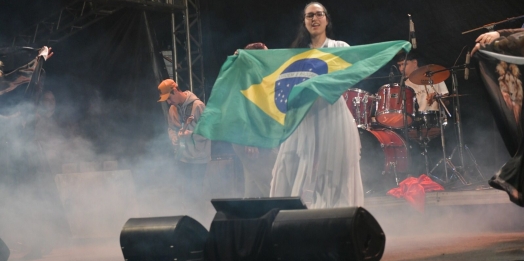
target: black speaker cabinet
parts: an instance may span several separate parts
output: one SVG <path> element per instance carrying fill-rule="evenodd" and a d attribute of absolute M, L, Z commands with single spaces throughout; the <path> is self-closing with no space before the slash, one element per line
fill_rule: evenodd
<path fill-rule="evenodd" d="M 0 237 L 0 261 L 7 261 L 10 255 L 10 251 L 9 249 L 2 239 Z"/>
<path fill-rule="evenodd" d="M 203 260 L 203 250 L 209 232 L 199 222 L 188 216 L 173 216 L 170 217 L 132 218 L 127 221 L 122 230 L 120 236 L 120 244 L 125 261 L 170 260 L 168 261 Z"/>
<path fill-rule="evenodd" d="M 251 198 L 229 199 L 212 199 L 211 202 L 217 212 L 222 212 L 229 216 L 233 216 L 237 218 L 244 218 L 248 219 L 261 217 L 273 209 L 283 209 L 288 210 L 307 209 L 299 197 L 274 197 L 270 198 Z"/>
<path fill-rule="evenodd" d="M 385 246 L 385 235 L 379 224 L 369 212 L 359 207 L 344 208 L 309 210 L 281 210 L 274 220 L 271 231 L 272 251 L 277 260 L 364 260 L 369 261 L 381 259 Z"/>

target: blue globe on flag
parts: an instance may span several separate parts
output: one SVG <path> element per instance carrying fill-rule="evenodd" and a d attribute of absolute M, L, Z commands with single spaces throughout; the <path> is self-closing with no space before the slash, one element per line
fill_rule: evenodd
<path fill-rule="evenodd" d="M 310 59 L 305 59 L 299 60 L 294 62 L 285 69 L 279 76 L 275 84 L 275 103 L 279 111 L 283 113 L 287 113 L 287 103 L 289 94 L 291 90 L 294 86 L 303 82 L 309 79 L 318 75 L 325 74 L 328 72 L 328 66 L 325 61 L 320 59 L 312 58 Z"/>

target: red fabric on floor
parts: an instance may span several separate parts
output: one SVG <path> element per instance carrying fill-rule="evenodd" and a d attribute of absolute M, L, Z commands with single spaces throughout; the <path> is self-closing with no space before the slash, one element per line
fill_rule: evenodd
<path fill-rule="evenodd" d="M 404 180 L 399 184 L 399 187 L 392 189 L 386 193 L 395 197 L 399 198 L 403 197 L 407 201 L 416 209 L 421 212 L 424 212 L 425 200 L 425 192 L 436 191 L 440 191 L 445 189 L 441 185 L 433 181 L 426 175 L 422 174 L 419 178 L 411 177 Z"/>

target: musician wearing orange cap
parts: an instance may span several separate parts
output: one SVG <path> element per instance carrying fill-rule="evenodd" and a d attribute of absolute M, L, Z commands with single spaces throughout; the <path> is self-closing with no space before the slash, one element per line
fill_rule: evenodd
<path fill-rule="evenodd" d="M 205 105 L 196 95 L 189 91 L 181 91 L 177 83 L 170 79 L 166 79 L 159 84 L 158 89 L 160 97 L 159 102 L 165 102 L 169 105 L 168 130 L 169 135 L 175 150 L 175 157 L 177 168 L 177 174 L 179 174 L 183 183 L 184 202 L 190 211 L 194 210 L 195 212 L 202 211 L 207 200 L 203 188 L 203 184 L 206 172 L 207 164 L 211 158 L 211 141 L 197 134 L 193 135 L 193 131 L 205 107 Z M 197 213 L 187 213 L 190 214 L 199 214 Z"/>

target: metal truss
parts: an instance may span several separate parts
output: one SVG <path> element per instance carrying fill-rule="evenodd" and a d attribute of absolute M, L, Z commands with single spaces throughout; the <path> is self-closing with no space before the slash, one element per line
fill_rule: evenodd
<path fill-rule="evenodd" d="M 172 68 L 172 77 L 180 86 L 185 87 L 193 92 L 203 100 L 205 100 L 203 58 L 202 53 L 202 31 L 200 17 L 199 0 L 74 0 L 58 12 L 54 13 L 18 34 L 13 40 L 12 46 L 31 46 L 52 45 L 62 41 L 80 31 L 125 7 L 130 7 L 166 13 L 171 13 L 171 23 L 172 43 L 171 58 L 164 55 L 168 68 Z"/>
<path fill-rule="evenodd" d="M 171 12 L 172 46 L 171 57 L 166 57 L 166 63 L 170 63 L 167 67 L 172 69 L 172 77 L 178 82 L 180 86 L 184 86 L 205 100 L 202 42 L 202 32 L 200 19 L 199 0 L 79 0 L 75 0 L 59 11 L 49 16 L 15 36 L 12 43 L 13 46 L 29 46 L 52 45 L 62 41 L 80 31 L 127 6 L 154 11 Z"/>
<path fill-rule="evenodd" d="M 60 12 L 52 14 L 31 27 L 23 31 L 14 38 L 12 45 L 15 46 L 25 45 L 27 46 L 46 45 L 57 43 L 78 32 L 121 9 L 123 5 L 117 5 L 109 1 L 101 2 L 76 0 L 60 10 Z"/>
<path fill-rule="evenodd" d="M 83 0 L 74 0 L 69 4 L 63 8 L 59 12 L 52 14 L 14 37 L 12 44 L 14 46 L 24 45 L 29 46 L 34 46 L 44 44 L 51 44 L 59 42 L 80 31 L 127 6 L 144 9 L 168 11 L 175 10 L 185 10 L 186 8 L 184 0 L 166 0 L 162 1 L 156 0 Z"/>
<path fill-rule="evenodd" d="M 185 87 L 194 93 L 204 101 L 206 101 L 204 83 L 204 66 L 202 44 L 202 29 L 200 17 L 200 0 L 184 0 L 185 8 L 182 12 L 178 12 L 174 11 L 171 16 L 172 50 L 167 52 L 163 52 L 167 68 L 172 68 L 170 75 L 181 87 Z M 177 66 L 172 66 L 174 64 Z"/>

